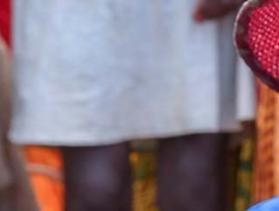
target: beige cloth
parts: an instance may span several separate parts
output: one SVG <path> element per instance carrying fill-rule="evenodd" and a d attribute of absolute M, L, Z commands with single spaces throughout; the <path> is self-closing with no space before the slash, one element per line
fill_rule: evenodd
<path fill-rule="evenodd" d="M 20 149 L 14 146 L 7 140 L 6 135 L 8 128 L 10 116 L 10 111 L 9 111 L 11 100 L 10 102 L 11 83 L 9 69 L 9 60 L 7 54 L 6 48 L 3 42 L 0 37 L 0 211 L 38 211 L 29 183 L 26 172 L 25 173 L 23 159 L 21 158 Z"/>

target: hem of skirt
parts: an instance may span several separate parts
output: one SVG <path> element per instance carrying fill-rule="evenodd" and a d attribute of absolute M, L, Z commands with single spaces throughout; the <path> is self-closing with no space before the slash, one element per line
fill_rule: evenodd
<path fill-rule="evenodd" d="M 127 142 L 137 140 L 161 139 L 175 137 L 180 136 L 197 134 L 206 133 L 234 133 L 240 131 L 240 127 L 236 127 L 234 128 L 220 128 L 196 129 L 186 130 L 161 132 L 145 133 L 127 135 L 109 136 L 101 138 L 97 138 L 93 135 L 86 135 L 88 136 L 80 135 L 65 135 L 64 139 L 60 136 L 38 135 L 32 135 L 11 133 L 9 136 L 11 141 L 15 144 L 20 145 L 34 145 L 51 146 L 55 147 L 60 146 L 67 146 L 71 147 L 80 146 L 100 146 L 113 145 Z"/>

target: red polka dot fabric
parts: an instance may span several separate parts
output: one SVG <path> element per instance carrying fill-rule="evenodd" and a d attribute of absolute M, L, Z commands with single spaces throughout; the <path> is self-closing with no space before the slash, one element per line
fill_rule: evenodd
<path fill-rule="evenodd" d="M 272 88 L 279 91 L 279 0 L 248 0 L 240 11 L 236 22 L 235 39 L 240 54 L 258 77 L 261 79 Z"/>

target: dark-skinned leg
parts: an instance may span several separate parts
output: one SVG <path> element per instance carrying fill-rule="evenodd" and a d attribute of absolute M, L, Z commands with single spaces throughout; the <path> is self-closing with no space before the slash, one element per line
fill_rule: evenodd
<path fill-rule="evenodd" d="M 66 211 L 131 211 L 131 179 L 129 159 L 129 144 L 127 143 L 100 147 L 82 147 L 62 148 L 65 164 L 66 198 Z"/>
<path fill-rule="evenodd" d="M 217 134 L 205 134 L 201 135 L 194 135 L 160 141 L 159 152 L 158 188 L 158 201 L 161 211 L 224 211 L 225 194 L 224 187 L 225 175 L 224 171 L 225 167 L 225 163 L 226 143 L 222 136 Z"/>

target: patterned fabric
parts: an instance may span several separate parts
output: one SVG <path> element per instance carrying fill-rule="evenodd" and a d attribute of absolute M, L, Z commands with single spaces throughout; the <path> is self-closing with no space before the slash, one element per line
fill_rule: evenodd
<path fill-rule="evenodd" d="M 253 201 L 257 202 L 269 199 L 279 194 L 279 168 L 278 170 L 279 162 L 279 115 L 279 96 L 274 92 L 264 85 L 260 83 L 259 88 L 259 93 L 258 116 L 257 123 L 258 137 L 256 149 L 256 153 L 255 168 Z"/>
<path fill-rule="evenodd" d="M 130 157 L 132 165 L 134 175 L 133 192 L 133 211 L 157 211 L 156 200 L 156 179 L 155 175 L 156 167 L 156 153 L 152 152 L 133 152 Z"/>
<path fill-rule="evenodd" d="M 24 147 L 24 153 L 26 161 L 26 165 L 32 184 L 33 190 L 36 196 L 41 211 L 64 211 L 64 193 L 63 170 L 63 162 L 60 151 L 56 148 L 42 147 Z M 156 164 L 156 155 L 154 152 L 154 146 L 149 145 L 154 142 L 148 142 L 148 146 L 136 144 L 132 147 L 137 149 L 130 154 L 130 159 L 132 166 L 134 179 L 133 186 L 133 211 L 156 211 L 157 209 L 155 202 L 156 194 L 156 180 L 155 176 Z"/>
<path fill-rule="evenodd" d="M 245 3 L 238 16 L 235 33 L 235 38 L 240 54 L 258 77 L 271 88 L 279 91 L 279 75 L 278 58 L 279 42 L 278 20 L 279 2 L 276 0 L 250 0 Z M 259 84 L 259 92 L 258 115 L 257 123 L 258 135 L 256 150 L 255 171 L 253 189 L 253 201 L 257 202 L 269 199 L 279 194 L 279 145 L 279 96 L 263 84 Z M 258 206 L 250 210 L 269 210 L 261 206 Z"/>
<path fill-rule="evenodd" d="M 279 91 L 279 68 L 278 64 L 279 38 L 279 32 L 278 28 L 279 20 L 279 4 L 278 0 L 249 0 L 243 6 L 238 16 L 235 32 L 235 40 L 240 54 L 258 77 L 271 87 L 278 91 Z"/>
<path fill-rule="evenodd" d="M 54 148 L 40 147 L 25 147 L 24 152 L 26 161 L 26 165 L 32 185 L 35 194 L 41 211 L 64 211 L 64 186 L 62 178 L 63 176 L 63 162 L 59 150 Z"/>
<path fill-rule="evenodd" d="M 255 130 L 253 126 L 251 125 L 247 125 L 249 126 L 244 128 L 246 128 L 242 137 L 243 143 L 240 150 L 239 159 L 237 178 L 237 192 L 235 200 L 235 211 L 246 211 L 249 206 L 251 205 L 252 193 L 252 186 L 254 157 L 255 139 L 256 141 L 255 134 Z"/>

